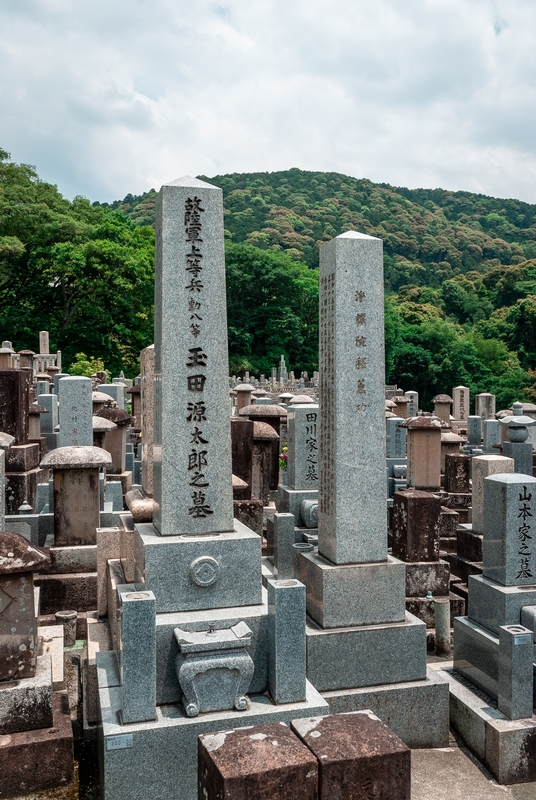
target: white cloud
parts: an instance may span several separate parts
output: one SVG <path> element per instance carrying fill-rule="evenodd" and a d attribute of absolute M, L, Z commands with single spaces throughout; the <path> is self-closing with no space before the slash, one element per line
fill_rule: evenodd
<path fill-rule="evenodd" d="M 84 194 L 92 199 L 109 200 L 145 190 L 181 175 L 286 169 L 292 166 L 315 170 L 331 170 L 399 185 L 463 189 L 536 202 L 536 5 L 530 0 L 336 0 L 222 0 L 218 2 L 165 0 L 0 0 L 0 145 L 17 160 L 36 164 L 40 176 L 57 184 L 66 195 Z"/>

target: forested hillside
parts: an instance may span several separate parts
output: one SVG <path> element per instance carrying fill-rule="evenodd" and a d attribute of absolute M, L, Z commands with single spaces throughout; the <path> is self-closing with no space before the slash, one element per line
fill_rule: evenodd
<path fill-rule="evenodd" d="M 437 190 L 410 190 L 353 178 L 335 173 L 318 173 L 292 169 L 285 172 L 238 174 L 202 178 L 223 188 L 226 235 L 233 243 L 248 243 L 263 249 L 282 251 L 311 267 L 318 267 L 318 249 L 321 244 L 349 228 L 380 237 L 384 240 L 386 290 L 393 291 L 408 283 L 438 288 L 444 280 L 475 270 L 483 273 L 495 266 L 515 264 L 536 257 L 536 205 L 461 192 Z M 154 190 L 136 198 L 132 194 L 110 206 L 123 212 L 139 224 L 153 224 L 155 194 Z"/>
<path fill-rule="evenodd" d="M 536 205 L 444 190 L 408 190 L 334 174 L 293 171 L 220 176 L 206 179 L 224 189 L 230 368 L 236 375 L 246 369 L 267 374 L 283 353 L 294 372 L 318 369 L 318 249 L 321 243 L 350 228 L 381 236 L 385 245 L 386 304 L 386 380 L 407 389 L 419 390 L 425 409 L 433 396 L 462 382 L 477 391 L 495 391 L 500 408 L 517 399 L 535 399 L 536 329 Z M 82 197 L 67 202 L 54 187 L 40 180 L 34 168 L 15 164 L 0 149 L 0 336 L 12 340 L 16 349 L 37 348 L 37 331 L 48 328 L 52 346 L 64 350 L 66 364 L 80 351 L 90 358 L 101 358 L 107 368 L 136 375 L 139 350 L 152 341 L 154 191 L 110 204 L 91 203 Z"/>

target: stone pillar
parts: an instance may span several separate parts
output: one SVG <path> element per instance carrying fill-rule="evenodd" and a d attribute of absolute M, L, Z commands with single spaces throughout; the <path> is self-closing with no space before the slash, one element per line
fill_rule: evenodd
<path fill-rule="evenodd" d="M 483 576 L 505 586 L 534 585 L 536 578 L 535 518 L 536 514 L 536 477 L 514 473 L 491 475 L 484 480 L 484 528 L 483 551 Z"/>
<path fill-rule="evenodd" d="M 393 501 L 392 523 L 393 527 L 393 556 L 405 562 L 431 562 L 439 560 L 439 539 L 438 520 L 441 508 L 440 498 L 428 492 L 418 491 L 399 491 L 394 494 Z"/>
<path fill-rule="evenodd" d="M 446 455 L 445 464 L 445 491 L 448 493 L 470 493 L 470 482 L 471 460 L 469 456 L 457 454 Z"/>
<path fill-rule="evenodd" d="M 432 401 L 434 404 L 434 414 L 446 423 L 450 428 L 451 406 L 453 399 L 449 395 L 441 394 L 434 397 Z"/>
<path fill-rule="evenodd" d="M 41 416 L 40 419 L 40 428 L 41 434 L 50 433 L 54 433 L 55 429 L 58 424 L 58 398 L 55 394 L 46 393 L 37 395 L 37 401 L 39 405 L 46 409 L 48 413 Z"/>
<path fill-rule="evenodd" d="M 498 710 L 509 719 L 532 719 L 533 713 L 533 664 L 534 644 L 532 631 L 520 625 L 509 625 L 499 627 L 498 699 Z"/>
<path fill-rule="evenodd" d="M 0 431 L 15 436 L 15 445 L 23 445 L 27 443 L 29 424 L 29 399 L 30 377 L 26 370 L 6 369 L 0 369 Z"/>
<path fill-rule="evenodd" d="M 119 663 L 121 682 L 121 715 L 123 724 L 154 720 L 156 716 L 156 602 L 152 591 L 125 591 L 123 586 L 118 592 L 119 617 L 121 624 Z"/>
<path fill-rule="evenodd" d="M 410 416 L 408 412 L 408 405 L 410 404 L 410 400 L 405 396 L 397 395 L 393 397 L 393 401 L 396 407 L 394 411 L 399 418 L 406 419 Z"/>
<path fill-rule="evenodd" d="M 153 455 L 154 433 L 154 345 L 151 345 L 140 352 L 141 374 L 141 417 L 142 439 L 142 487 L 146 494 L 152 497 L 153 493 Z"/>
<path fill-rule="evenodd" d="M 91 447 L 93 441 L 92 420 L 92 384 L 90 378 L 76 376 L 70 376 L 61 379 L 59 383 L 59 413 L 60 427 L 58 441 L 59 447 Z"/>
<path fill-rule="evenodd" d="M 409 400 L 407 407 L 407 419 L 418 415 L 419 405 L 419 396 L 418 392 L 414 391 L 406 391 L 405 395 Z"/>
<path fill-rule="evenodd" d="M 270 694 L 276 704 L 301 702 L 306 700 L 306 597 L 305 586 L 297 580 L 277 580 L 269 579 L 267 587 L 268 591 L 268 686 Z"/>
<path fill-rule="evenodd" d="M 274 513 L 274 573 L 278 579 L 286 579 L 292 577 L 292 545 L 296 542 L 295 535 L 295 518 L 293 514 L 289 513 Z"/>
<path fill-rule="evenodd" d="M 237 406 L 237 413 L 243 408 L 250 405 L 252 401 L 252 392 L 254 391 L 254 387 L 248 383 L 242 383 L 237 386 L 236 390 Z"/>
<path fill-rule="evenodd" d="M 500 424 L 498 420 L 492 419 L 485 419 L 483 422 L 483 448 L 485 453 L 492 454 L 496 452 L 493 447 L 493 445 L 498 444 L 501 440 Z"/>
<path fill-rule="evenodd" d="M 248 419 L 233 417 L 231 421 L 232 465 L 232 473 L 246 483 L 247 487 L 239 488 L 235 488 L 233 493 L 234 499 L 241 500 L 246 500 L 251 498 L 252 494 L 252 470 L 253 436 L 254 422 Z"/>
<path fill-rule="evenodd" d="M 484 456 L 475 456 L 472 461 L 473 483 L 473 493 L 472 502 L 473 510 L 472 514 L 473 528 L 473 533 L 484 534 L 484 479 L 490 476 L 505 473 L 512 473 L 514 470 L 514 459 L 503 456 L 486 455 Z"/>
<path fill-rule="evenodd" d="M 118 408 L 125 411 L 125 398 L 124 394 L 125 386 L 121 381 L 121 383 L 103 384 L 99 385 L 99 391 L 109 395 L 116 403 Z"/>
<path fill-rule="evenodd" d="M 47 454 L 41 463 L 41 468 L 53 469 L 54 495 L 54 536 L 55 546 L 87 545 L 96 543 L 96 529 L 100 526 L 99 469 L 111 465 L 111 457 L 106 451 L 92 447 L 64 447 L 56 449 Z"/>
<path fill-rule="evenodd" d="M 399 425 L 404 418 L 396 417 L 386 418 L 386 431 L 387 453 L 387 458 L 406 458 L 407 430 Z"/>
<path fill-rule="evenodd" d="M 453 392 L 453 415 L 456 420 L 466 420 L 470 411 L 470 391 L 469 387 L 461 386 L 462 385 L 454 387 Z"/>
<path fill-rule="evenodd" d="M 35 675 L 37 652 L 37 625 L 34 598 L 33 571 L 43 569 L 50 565 L 50 554 L 43 549 L 33 546 L 21 535 L 0 531 L 0 682 L 27 678 Z M 39 708 L 32 708 L 31 700 L 27 712 L 39 713 Z M 4 722 L 3 708 L 0 704 L 0 722 Z"/>
<path fill-rule="evenodd" d="M 39 331 L 39 354 L 50 354 L 49 335 L 48 331 Z M 56 365 L 61 368 L 61 364 Z"/>
<path fill-rule="evenodd" d="M 481 393 L 476 395 L 475 402 L 476 400 L 476 415 L 480 416 L 484 420 L 492 420 L 495 418 L 496 408 L 496 399 L 495 395 L 488 393 Z"/>
<path fill-rule="evenodd" d="M 482 420 L 480 416 L 470 415 L 467 419 L 468 441 L 469 445 L 480 447 L 482 440 Z"/>
<path fill-rule="evenodd" d="M 450 426 L 437 416 L 422 416 L 406 420 L 400 426 L 407 429 L 407 452 L 408 466 L 407 473 L 408 487 L 429 491 L 438 491 L 440 487 L 441 443 L 441 432 Z"/>
<path fill-rule="evenodd" d="M 387 543 L 385 473 L 384 375 L 383 270 L 382 241 L 350 230 L 322 246 L 320 253 L 320 360 L 322 366 L 320 381 L 320 407 L 326 410 L 321 416 L 319 462 L 319 553 L 334 564 L 386 561 Z M 337 469 L 343 457 L 345 469 Z"/>
<path fill-rule="evenodd" d="M 222 190 L 197 179 L 187 177 L 162 186 L 157 205 L 155 276 L 155 398 L 154 495 L 156 506 L 153 522 L 160 535 L 195 534 L 233 530 L 233 508 L 231 488 L 231 440 L 227 400 L 228 382 L 227 327 L 223 236 Z M 174 446 L 162 446 L 172 441 Z"/>
<path fill-rule="evenodd" d="M 64 378 L 68 377 L 72 377 L 69 374 L 60 372 L 54 375 L 52 380 L 53 382 L 53 393 L 59 396 L 59 381 Z"/>
<path fill-rule="evenodd" d="M 315 404 L 294 405 L 290 404 L 287 415 L 288 439 L 287 485 L 291 488 L 298 489 L 318 489 L 318 438 L 320 430 L 319 406 Z"/>

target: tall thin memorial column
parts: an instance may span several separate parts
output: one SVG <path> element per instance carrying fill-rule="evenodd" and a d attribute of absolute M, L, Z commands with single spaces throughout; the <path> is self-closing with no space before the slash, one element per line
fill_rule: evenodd
<path fill-rule="evenodd" d="M 322 366 L 320 386 L 319 510 L 319 553 L 335 564 L 387 561 L 387 534 L 385 474 L 384 366 L 383 269 L 382 240 L 349 230 L 320 248 L 320 362 Z"/>
<path fill-rule="evenodd" d="M 231 441 L 228 415 L 221 410 L 228 408 L 228 368 L 222 189 L 187 176 L 163 186 L 159 198 L 160 207 L 157 213 L 155 280 L 155 359 L 154 498 L 157 504 L 153 522 L 160 535 L 198 534 L 233 530 L 233 508 L 231 487 Z"/>

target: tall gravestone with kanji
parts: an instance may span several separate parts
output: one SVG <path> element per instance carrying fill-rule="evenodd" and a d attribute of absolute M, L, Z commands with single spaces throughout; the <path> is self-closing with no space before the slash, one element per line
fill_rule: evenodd
<path fill-rule="evenodd" d="M 381 717 L 385 712 L 384 698 L 396 688 L 396 701 L 389 705 L 389 725 L 407 742 L 421 745 L 448 740 L 448 692 L 426 672 L 426 626 L 405 609 L 405 564 L 388 554 L 387 533 L 384 346 L 384 300 L 382 240 L 350 230 L 322 246 L 320 253 L 320 399 L 318 552 L 302 552 L 298 559 L 299 578 L 307 586 L 307 660 L 309 681 L 330 697 L 330 711 L 370 708 Z M 436 712 L 433 726 L 426 729 L 421 726 L 425 706 L 433 694 Z M 419 725 L 409 724 L 405 712 L 410 702 Z M 413 682 L 414 696 L 410 701 L 400 683 Z"/>
<path fill-rule="evenodd" d="M 163 186 L 158 197 L 156 215 L 154 383 L 153 523 L 134 523 L 133 541 L 135 585 L 119 585 L 116 595 L 123 627 L 118 631 L 120 687 L 110 688 L 104 662 L 99 677 L 103 738 L 103 797 L 107 800 L 128 800 L 132 770 L 138 775 L 138 791 L 161 800 L 175 794 L 178 783 L 184 800 L 197 798 L 197 737 L 207 726 L 205 713 L 211 712 L 209 725 L 224 729 L 270 720 L 288 722 L 295 717 L 327 712 L 327 703 L 306 681 L 305 636 L 305 587 L 296 580 L 273 581 L 263 593 L 261 570 L 261 537 L 233 517 L 231 428 L 228 398 L 227 331 L 222 190 L 189 176 Z M 137 749 L 114 751 L 125 730 L 118 721 L 131 724 L 143 723 L 143 739 Z M 157 711 L 157 706 L 173 707 L 173 719 Z M 237 697 L 232 694 L 235 685 L 242 687 Z M 155 786 L 152 773 L 156 770 L 160 779 Z"/>

